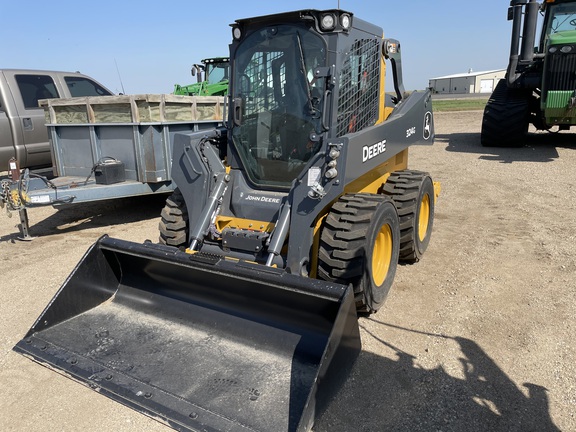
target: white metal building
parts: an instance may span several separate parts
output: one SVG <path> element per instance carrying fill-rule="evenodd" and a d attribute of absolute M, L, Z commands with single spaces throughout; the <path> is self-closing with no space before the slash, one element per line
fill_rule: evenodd
<path fill-rule="evenodd" d="M 471 70 L 467 73 L 456 74 L 429 79 L 429 86 L 437 93 L 465 94 L 476 93 L 492 93 L 498 81 L 505 77 L 506 69 L 488 71 L 474 72 Z"/>

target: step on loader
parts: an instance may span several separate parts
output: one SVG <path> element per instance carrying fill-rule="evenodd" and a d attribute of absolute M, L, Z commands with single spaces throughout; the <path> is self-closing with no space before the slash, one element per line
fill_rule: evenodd
<path fill-rule="evenodd" d="M 240 20 L 232 24 L 230 92 L 226 127 L 173 136 L 173 179 L 178 186 L 161 213 L 160 242 L 139 244 L 103 236 L 89 250 L 15 350 L 181 431 L 307 431 L 342 383 L 361 349 L 357 315 L 377 312 L 391 287 L 398 262 L 418 262 L 429 244 L 439 186 L 426 173 L 408 169 L 408 146 L 433 143 L 434 131 L 430 91 L 405 93 L 402 82 L 400 42 L 382 37 L 382 29 L 341 10 L 306 10 Z M 392 64 L 394 94 L 384 93 L 386 59 Z"/>

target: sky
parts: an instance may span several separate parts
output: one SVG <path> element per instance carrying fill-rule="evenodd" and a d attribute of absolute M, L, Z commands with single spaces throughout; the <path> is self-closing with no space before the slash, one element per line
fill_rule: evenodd
<path fill-rule="evenodd" d="M 114 92 L 127 94 L 172 93 L 175 84 L 185 85 L 197 81 L 190 73 L 191 65 L 207 57 L 227 56 L 231 35 L 230 24 L 238 19 L 302 9 L 344 9 L 364 20 L 382 27 L 386 36 L 401 41 L 404 84 L 407 90 L 424 89 L 431 78 L 459 73 L 500 69 L 506 68 L 509 56 L 511 23 L 506 19 L 509 0 L 458 1 L 454 0 L 278 0 L 274 1 L 252 0 L 226 0 L 194 2 L 181 0 L 141 1 L 135 2 L 102 0 L 90 3 L 67 0 L 17 2 L 0 0 L 0 38 L 3 46 L 0 58 L 0 68 L 16 68 L 79 71 L 92 77 Z"/>

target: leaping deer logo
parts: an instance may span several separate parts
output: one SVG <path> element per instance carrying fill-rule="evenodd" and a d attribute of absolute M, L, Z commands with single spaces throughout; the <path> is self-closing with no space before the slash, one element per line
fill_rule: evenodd
<path fill-rule="evenodd" d="M 431 127 L 432 115 L 429 111 L 425 114 L 424 121 L 424 125 L 423 136 L 425 140 L 427 140 L 431 137 L 432 129 Z"/>

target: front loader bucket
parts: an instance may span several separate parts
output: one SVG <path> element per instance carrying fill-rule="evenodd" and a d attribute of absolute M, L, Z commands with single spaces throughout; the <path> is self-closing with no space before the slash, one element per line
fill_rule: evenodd
<path fill-rule="evenodd" d="M 312 426 L 315 414 L 334 392 L 360 351 L 360 341 L 353 295 L 350 288 L 293 275 L 273 268 L 198 254 L 192 255 L 167 247 L 149 243 L 138 244 L 104 237 L 92 246 L 25 337 L 13 349 L 120 402 L 183 431 L 307 431 Z"/>

